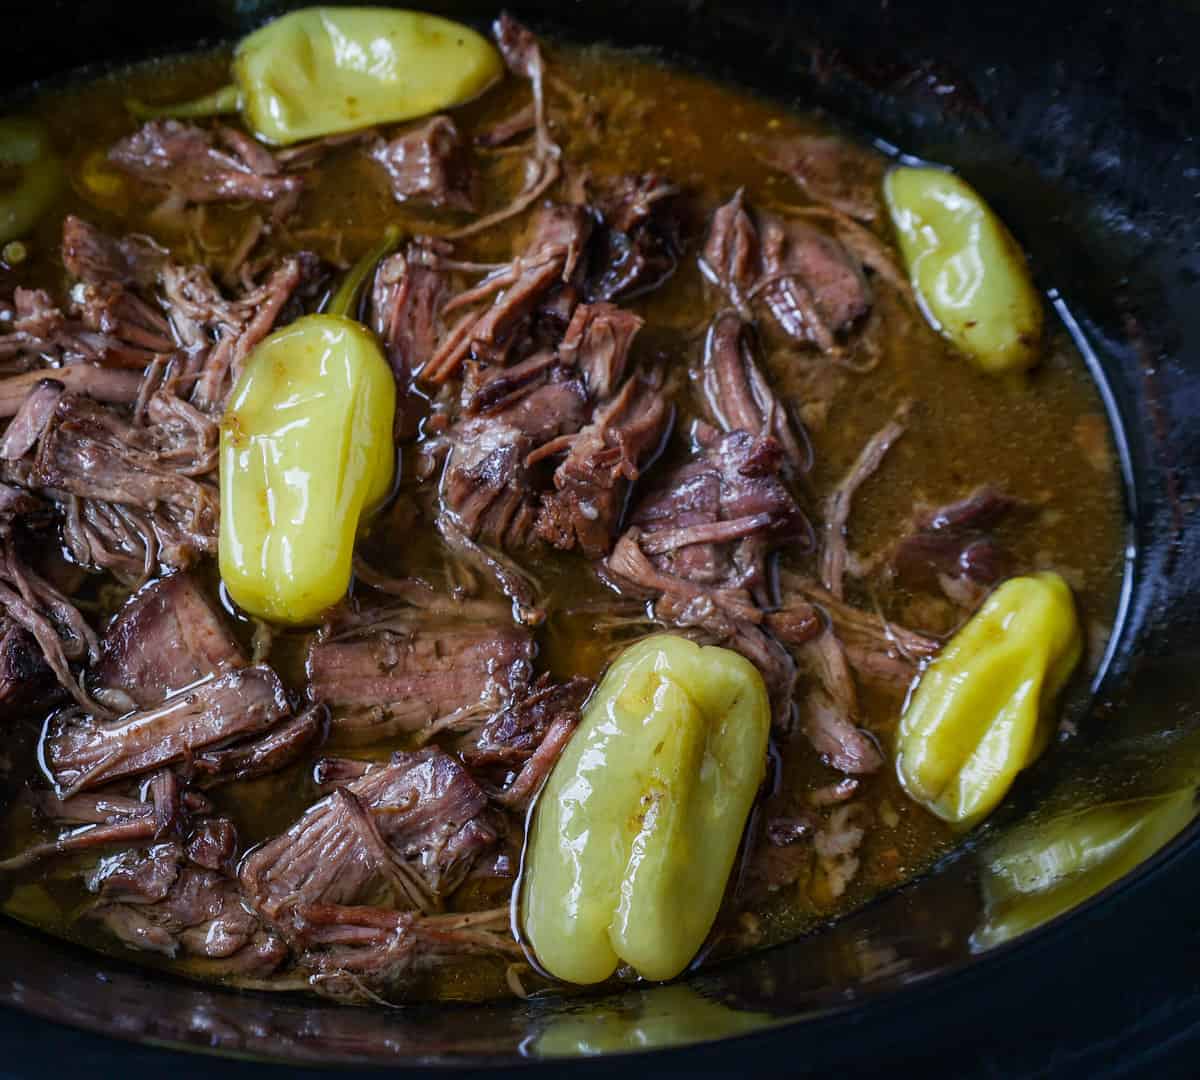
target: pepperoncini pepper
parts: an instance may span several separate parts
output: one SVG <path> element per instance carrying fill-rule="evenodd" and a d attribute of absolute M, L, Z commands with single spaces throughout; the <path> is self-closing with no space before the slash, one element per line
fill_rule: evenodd
<path fill-rule="evenodd" d="M 1184 790 L 1087 808 L 1024 826 L 1007 835 L 984 852 L 981 879 L 986 918 L 971 938 L 973 948 L 990 948 L 1038 926 L 1086 901 L 1145 861 L 1185 828 L 1196 816 L 1196 794 L 1193 787 Z"/>
<path fill-rule="evenodd" d="M 306 316 L 267 337 L 252 351 L 233 390 L 220 427 L 221 525 L 219 551 L 220 574 L 233 600 L 246 611 L 270 621 L 293 624 L 311 623 L 345 594 L 350 580 L 354 544 L 361 520 L 387 497 L 394 479 L 395 455 L 392 434 L 396 397 L 394 377 L 372 332 L 348 316 L 367 271 L 396 240 L 390 234 L 383 248 L 371 253 L 348 277 L 326 313 Z"/>
<path fill-rule="evenodd" d="M 234 84 L 192 102 L 159 107 L 130 102 L 130 108 L 138 117 L 191 117 L 241 112 L 249 128 L 264 142 L 280 145 L 422 116 L 472 99 L 501 77 L 503 66 L 495 47 L 472 29 L 436 16 L 417 12 L 367 7 L 310 7 L 277 18 L 245 38 L 237 47 L 233 64 Z"/>
<path fill-rule="evenodd" d="M 728 649 L 701 646 L 678 636 L 656 635 L 627 648 L 608 670 L 538 800 L 527 849 L 521 904 L 523 933 L 540 963 L 554 976 L 575 983 L 591 984 L 609 977 L 623 960 L 648 979 L 663 980 L 679 974 L 697 954 L 716 916 L 753 799 L 765 773 L 770 706 L 761 676 L 749 661 Z"/>
<path fill-rule="evenodd" d="M 940 168 L 900 166 L 890 170 L 884 180 L 884 195 L 916 295 L 929 322 L 988 374 L 1026 370 L 1037 361 L 1044 313 L 1022 253 L 1012 236 L 979 195 L 961 178 Z"/>
<path fill-rule="evenodd" d="M 0 185 L 0 245 L 30 233 L 42 214 L 55 199 L 62 184 L 63 174 L 61 162 L 51 149 L 47 133 L 39 123 L 29 118 L 10 117 L 0 119 L 0 170 L 13 175 L 13 183 Z"/>
<path fill-rule="evenodd" d="M 1081 656 L 1082 641 L 1070 589 L 1058 574 L 1043 573 L 1009 580 L 992 593 L 981 609 L 959 630 L 925 672 L 900 722 L 896 756 L 899 779 L 909 796 L 941 818 L 965 829 L 979 823 L 1002 800 L 1019 771 L 1031 764 L 1045 748 L 1051 732 L 1050 708 Z"/>

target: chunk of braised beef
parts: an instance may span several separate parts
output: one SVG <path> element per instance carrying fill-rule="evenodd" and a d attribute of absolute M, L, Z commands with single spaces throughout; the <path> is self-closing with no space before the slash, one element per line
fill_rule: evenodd
<path fill-rule="evenodd" d="M 468 211 L 475 208 L 474 177 L 456 126 L 449 117 L 439 114 L 385 141 L 380 138 L 372 148 L 371 155 L 387 172 L 395 199 L 399 202 L 418 201 L 432 206 Z"/>
<path fill-rule="evenodd" d="M 108 159 L 115 166 L 132 177 L 156 188 L 161 188 L 184 202 L 196 203 L 252 201 L 270 203 L 297 196 L 304 183 L 298 176 L 284 174 L 271 152 L 247 135 L 227 127 L 220 127 L 215 132 L 175 120 L 149 121 L 135 133 L 120 140 L 109 150 Z"/>
<path fill-rule="evenodd" d="M 1022 510 L 1022 504 L 991 487 L 983 486 L 962 499 L 942 507 L 918 509 L 907 534 L 893 545 L 887 555 L 888 566 L 900 582 L 909 588 L 940 589 L 954 602 L 968 608 L 976 607 L 990 588 L 1012 573 L 1013 558 L 992 535 L 992 531 L 1014 513 Z"/>
<path fill-rule="evenodd" d="M 577 434 L 554 474 L 554 491 L 544 495 L 537 523 L 538 536 L 563 551 L 577 548 L 590 558 L 600 558 L 609 553 L 617 534 L 630 488 L 661 449 L 674 418 L 674 408 L 664 390 L 660 372 L 640 373 L 631 376 L 612 399 L 596 409 L 592 421 Z"/>
<path fill-rule="evenodd" d="M 165 700 L 161 705 L 109 722 L 74 716 L 61 717 L 52 727 L 45 744 L 46 765 L 59 789 L 70 792 L 92 789 L 122 778 L 139 775 L 163 766 L 187 761 L 205 749 L 218 747 L 262 732 L 280 722 L 289 712 L 283 686 L 271 668 L 257 666 L 234 670 L 210 678 Z"/>
<path fill-rule="evenodd" d="M 328 725 L 328 711 L 324 705 L 315 705 L 296 716 L 282 722 L 259 737 L 226 748 L 205 751 L 196 755 L 187 763 L 186 770 L 192 782 L 205 789 L 236 781 L 252 779 L 276 772 L 298 761 L 324 738 Z"/>
<path fill-rule="evenodd" d="M 307 657 L 310 697 L 331 707 L 333 729 L 340 737 L 366 742 L 419 731 L 438 719 L 463 710 L 494 707 L 528 685 L 534 649 L 531 633 L 520 627 L 453 620 L 403 607 L 380 610 L 366 617 L 352 631 L 326 633 L 313 642 Z"/>
<path fill-rule="evenodd" d="M 796 548 L 807 545 L 812 533 L 805 516 L 779 475 L 783 460 L 782 450 L 770 435 L 758 437 L 740 429 L 723 436 L 702 424 L 695 431 L 696 452 L 691 459 L 665 474 L 636 505 L 629 522 L 640 530 L 639 546 L 660 570 L 695 583 L 750 590 L 765 602 L 769 600 L 766 559 L 771 549 L 787 543 Z"/>
<path fill-rule="evenodd" d="M 581 676 L 576 676 L 563 683 L 554 684 L 544 677 L 530 692 L 494 714 L 483 724 L 473 742 L 462 749 L 462 757 L 471 768 L 520 765 L 527 761 L 536 751 L 559 716 L 565 713 L 579 713 L 592 688 L 592 681 Z"/>
<path fill-rule="evenodd" d="M 238 840 L 236 826 L 228 818 L 211 817 L 200 821 L 191 829 L 186 845 L 186 857 L 191 863 L 206 869 L 232 874 L 238 850 Z"/>
<path fill-rule="evenodd" d="M 797 435 L 798 424 L 774 393 L 754 358 L 749 328 L 734 311 L 718 314 L 706 336 L 703 366 L 703 388 L 706 400 L 715 420 L 724 431 L 741 431 L 773 435 L 792 469 L 803 470 L 808 466 L 811 457 L 806 438 Z"/>
<path fill-rule="evenodd" d="M 64 218 L 61 253 L 64 266 L 71 276 L 86 284 L 99 285 L 114 283 L 127 286 L 149 287 L 156 283 L 159 273 L 169 257 L 167 251 L 146 236 L 134 235 L 117 238 L 110 236 L 83 219 L 69 214 Z"/>
<path fill-rule="evenodd" d="M 605 302 L 578 305 L 558 347 L 558 356 L 562 363 L 577 368 L 590 397 L 595 401 L 607 401 L 616 391 L 624 377 L 633 341 L 645 322 L 633 313 Z"/>
<path fill-rule="evenodd" d="M 270 975 L 282 965 L 289 954 L 286 945 L 247 908 L 235 883 L 220 872 L 187 864 L 179 869 L 162 898 L 128 896 L 124 899 L 103 899 L 107 877 L 101 873 L 89 881 L 89 887 L 101 894 L 101 900 L 86 912 L 86 917 L 97 922 L 122 943 L 134 949 L 157 952 L 170 957 L 184 956 L 208 962 L 203 967 L 207 973 L 261 978 Z M 176 854 L 161 854 L 158 861 L 165 867 Z"/>
<path fill-rule="evenodd" d="M 341 905 L 384 902 L 430 912 L 460 884 L 476 856 L 495 842 L 497 834 L 485 820 L 487 797 L 458 761 L 437 748 L 411 753 L 396 752 L 388 765 L 364 765 L 358 777 L 347 781 L 311 808 L 284 833 L 257 849 L 243 861 L 239 874 L 244 893 L 256 911 L 290 937 L 302 932 L 303 910 L 317 903 Z"/>
<path fill-rule="evenodd" d="M 838 335 L 846 331 L 870 309 L 873 295 L 859 263 L 836 238 L 806 221 L 749 209 L 741 190 L 712 217 L 702 259 L 702 268 L 744 318 L 750 319 L 753 303 L 764 303 L 781 333 L 791 340 L 811 344 L 828 353 L 835 348 Z"/>
<path fill-rule="evenodd" d="M 586 297 L 593 301 L 630 299 L 652 291 L 666 282 L 676 270 L 682 248 L 679 188 L 657 174 L 648 174 L 621 176 L 598 196 L 595 205 L 602 223 L 590 256 L 588 274 L 584 289 Z"/>
<path fill-rule="evenodd" d="M 203 584 L 193 572 L 179 572 L 167 576 L 142 589 L 129 599 L 110 624 L 102 642 L 102 656 L 94 671 L 99 684 L 125 692 L 136 706 L 146 709 L 160 704 L 173 693 L 200 680 L 247 664 L 241 648 L 207 597 Z"/>

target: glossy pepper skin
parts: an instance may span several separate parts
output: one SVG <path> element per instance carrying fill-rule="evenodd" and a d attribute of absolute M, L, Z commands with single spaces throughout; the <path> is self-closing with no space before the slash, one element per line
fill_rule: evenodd
<path fill-rule="evenodd" d="M 244 39 L 237 48 L 233 65 L 234 84 L 196 101 L 159 108 L 130 103 L 138 116 L 190 117 L 240 111 L 252 133 L 267 143 L 279 145 L 420 117 L 472 99 L 501 77 L 504 68 L 496 49 L 471 28 L 430 14 L 382 8 L 358 7 L 314 7 L 297 10 L 272 21 Z"/>
<path fill-rule="evenodd" d="M 1138 866 L 1181 832 L 1196 816 L 1196 791 L 1192 786 L 1166 794 L 1116 802 L 1059 815 L 1019 828 L 983 852 L 981 882 L 986 918 L 971 937 L 973 948 L 988 948 L 1018 936 L 1083 903 Z"/>
<path fill-rule="evenodd" d="M 15 184 L 0 191 L 0 244 L 20 238 L 30 232 L 42 214 L 56 198 L 63 182 L 62 164 L 52 150 L 47 132 L 38 122 L 28 118 L 0 117 L 0 167 L 15 170 L 18 175 Z"/>
<path fill-rule="evenodd" d="M 391 233 L 380 248 L 368 254 L 350 273 L 326 314 L 306 316 L 267 337 L 252 351 L 232 393 L 220 426 L 221 526 L 218 557 L 222 579 L 232 599 L 243 609 L 271 622 L 308 625 L 344 596 L 350 582 L 354 544 L 363 518 L 389 495 L 394 478 L 395 454 L 392 434 L 396 401 L 395 379 L 373 333 L 342 313 L 352 309 L 365 275 L 396 240 Z"/>
<path fill-rule="evenodd" d="M 1070 589 L 1058 574 L 1041 573 L 1009 580 L 992 593 L 980 610 L 959 630 L 925 672 L 900 722 L 896 757 L 899 780 L 909 796 L 941 818 L 965 830 L 987 816 L 1003 798 L 1019 771 L 1031 764 L 1046 747 L 1052 727 L 1051 707 L 1082 654 L 1082 639 Z"/>
<path fill-rule="evenodd" d="M 526 940 L 544 969 L 564 981 L 587 984 L 603 981 L 624 961 L 650 980 L 670 979 L 684 970 L 703 943 L 716 916 L 751 807 L 765 771 L 770 706 L 761 675 L 744 657 L 723 648 L 699 646 L 679 636 L 657 635 L 631 646 L 612 664 L 586 709 L 581 723 L 539 796 L 527 849 L 521 902 L 521 924 Z"/>
<path fill-rule="evenodd" d="M 885 199 L 916 296 L 929 322 L 985 372 L 996 374 L 1026 370 L 1037 361 L 1043 326 L 1043 306 L 1030 278 L 1024 256 L 1009 232 L 974 189 L 959 177 L 939 168 L 899 166 L 890 170 L 884 180 Z"/>

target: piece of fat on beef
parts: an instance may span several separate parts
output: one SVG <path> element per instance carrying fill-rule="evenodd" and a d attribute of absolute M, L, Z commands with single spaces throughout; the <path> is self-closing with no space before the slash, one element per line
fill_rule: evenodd
<path fill-rule="evenodd" d="M 93 673 L 100 684 L 126 693 L 136 707 L 149 708 L 161 704 L 168 696 L 205 678 L 245 665 L 247 657 L 206 595 L 202 582 L 191 572 L 177 572 L 155 581 L 131 597 L 110 624 L 102 641 L 102 656 Z"/>
<path fill-rule="evenodd" d="M 68 716 L 58 718 L 51 726 L 44 743 L 45 764 L 55 785 L 65 793 L 93 789 L 113 781 L 149 772 L 159 767 L 187 761 L 202 751 L 263 733 L 289 714 L 288 704 L 282 683 L 269 667 L 255 666 L 219 674 L 192 686 L 155 707 L 138 711 L 111 722 L 100 722 L 86 717 Z"/>
<path fill-rule="evenodd" d="M 137 950 L 155 952 L 172 958 L 187 957 L 201 962 L 205 974 L 259 978 L 269 976 L 287 960 L 288 948 L 246 905 L 234 881 L 218 871 L 183 863 L 183 855 L 175 844 L 156 845 L 147 852 L 125 853 L 114 861 L 104 862 L 88 877 L 88 887 L 101 898 L 84 913 L 123 944 Z"/>
<path fill-rule="evenodd" d="M 602 558 L 612 550 L 631 486 L 662 448 L 674 418 L 674 409 L 658 372 L 638 373 L 628 378 L 616 396 L 596 410 L 591 422 L 578 433 L 554 474 L 554 490 L 544 496 L 537 524 L 538 536 L 561 550 L 579 549 L 589 558 Z"/>
<path fill-rule="evenodd" d="M 341 773 L 361 772 L 310 808 L 286 832 L 251 852 L 243 861 L 239 877 L 245 895 L 256 911 L 290 937 L 301 931 L 306 907 L 318 904 L 352 905 L 369 904 L 432 911 L 461 883 L 478 854 L 495 844 L 497 833 L 486 821 L 487 796 L 458 760 L 438 748 L 409 753 L 397 752 L 385 766 L 359 763 L 360 769 L 341 768 Z"/>
<path fill-rule="evenodd" d="M 422 202 L 433 207 L 469 211 L 475 208 L 474 177 L 456 126 L 449 117 L 439 114 L 387 140 L 378 139 L 371 149 L 371 157 L 384 168 L 388 176 L 394 198 L 399 202 Z"/>
<path fill-rule="evenodd" d="M 531 633 L 522 627 L 445 619 L 412 609 L 398 608 L 367 615 L 349 632 L 321 634 L 311 645 L 307 659 L 310 698 L 329 705 L 334 738 L 353 743 L 369 743 L 419 731 L 440 718 L 466 710 L 495 707 L 528 686 L 535 649 Z"/>

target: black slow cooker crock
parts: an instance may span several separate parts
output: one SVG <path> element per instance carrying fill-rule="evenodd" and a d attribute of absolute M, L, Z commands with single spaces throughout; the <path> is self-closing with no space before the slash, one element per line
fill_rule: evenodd
<path fill-rule="evenodd" d="M 823 108 L 840 124 L 959 170 L 983 192 L 1031 254 L 1038 281 L 1085 350 L 1118 433 L 1128 510 L 1127 588 L 1116 636 L 1069 753 L 1052 753 L 1024 779 L 990 830 L 994 839 L 1040 806 L 1168 775 L 1176 785 L 1200 781 L 1200 550 L 1193 525 L 1200 463 L 1200 6 L 1192 2 L 966 4 L 865 0 L 821 4 L 682 0 L 510 3 L 509 8 L 536 29 L 568 39 L 650 47 L 683 64 L 805 108 Z M 705 971 L 676 986 L 633 990 L 616 998 L 550 998 L 492 1005 L 379 1009 L 205 987 L 92 954 L 0 920 L 0 1005 L 118 1039 L 314 1065 L 506 1064 L 601 1054 L 674 1053 L 680 1068 L 760 1062 L 796 1072 L 915 1066 L 957 1074 L 988 1067 L 1054 1071 L 1059 1064 L 1102 1076 L 1124 1052 L 1148 1061 L 1189 1043 L 1200 1014 L 1196 953 L 1200 847 L 1194 823 L 1134 872 L 1077 910 L 989 952 L 969 944 L 979 918 L 977 840 L 920 879 L 817 935 Z M 49 0 L 8 15 L 0 76 L 14 100 L 32 83 L 238 36 L 289 5 L 248 0 L 106 5 Z M 496 13 L 492 2 L 418 5 L 481 24 Z M 40 1027 L 48 1064 L 57 1056 L 51 1027 Z M 22 1031 L 19 1017 L 2 1016 L 0 1034 Z M 94 1045 L 64 1036 L 60 1049 Z"/>

